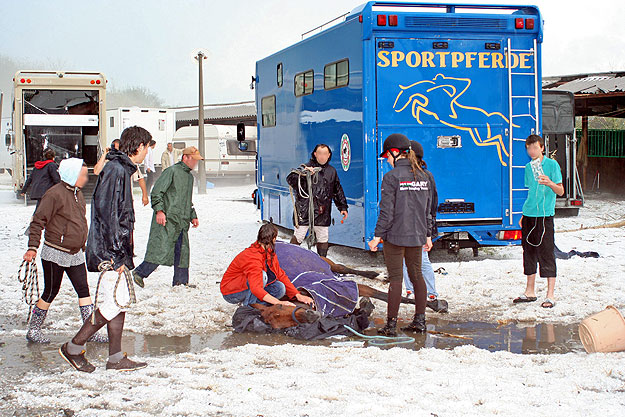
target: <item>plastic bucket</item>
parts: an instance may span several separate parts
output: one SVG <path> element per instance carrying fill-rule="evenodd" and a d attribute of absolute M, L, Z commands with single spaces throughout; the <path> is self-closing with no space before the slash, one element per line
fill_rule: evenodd
<path fill-rule="evenodd" d="M 603 352 L 617 352 L 625 350 L 625 320 L 619 311 L 613 306 L 608 306 L 605 310 L 590 316 L 583 320 L 579 326 L 579 337 L 585 349 L 588 353 Z"/>

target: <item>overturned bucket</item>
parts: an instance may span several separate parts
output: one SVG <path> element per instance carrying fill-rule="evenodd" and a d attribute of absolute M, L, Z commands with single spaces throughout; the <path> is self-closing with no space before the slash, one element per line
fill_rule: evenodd
<path fill-rule="evenodd" d="M 625 350 L 625 320 L 619 311 L 613 306 L 609 306 L 604 310 L 590 316 L 583 320 L 579 326 L 579 337 L 585 349 L 588 353 L 603 352 L 617 352 Z"/>

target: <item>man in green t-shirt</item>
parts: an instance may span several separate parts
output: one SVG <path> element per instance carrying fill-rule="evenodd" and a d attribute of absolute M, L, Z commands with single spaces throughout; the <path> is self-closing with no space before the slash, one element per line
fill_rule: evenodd
<path fill-rule="evenodd" d="M 527 282 L 524 294 L 514 299 L 512 303 L 536 302 L 535 283 L 537 264 L 540 268 L 540 276 L 547 279 L 548 286 L 546 298 L 542 304 L 543 308 L 551 308 L 555 306 L 555 299 L 554 294 L 556 275 L 556 264 L 554 250 L 554 221 L 556 194 L 560 196 L 564 194 L 560 165 L 554 160 L 542 155 L 545 149 L 543 137 L 536 135 L 530 135 L 526 140 L 526 150 L 532 161 L 525 166 L 525 185 L 528 189 L 528 196 L 523 206 L 523 214 L 519 223 L 522 230 L 522 240 L 524 273 L 527 277 Z"/>

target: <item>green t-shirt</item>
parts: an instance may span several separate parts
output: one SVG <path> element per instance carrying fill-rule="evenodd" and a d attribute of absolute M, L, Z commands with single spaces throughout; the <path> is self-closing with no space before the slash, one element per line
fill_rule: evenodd
<path fill-rule="evenodd" d="M 548 186 L 539 184 L 535 178 L 530 163 L 525 165 L 525 186 L 529 188 L 528 196 L 523 206 L 523 216 L 532 217 L 547 217 L 555 215 L 555 211 L 556 193 Z M 544 175 L 548 176 L 556 185 L 562 183 L 562 176 L 559 164 L 554 160 L 547 157 L 543 157 L 542 164 L 542 168 Z"/>

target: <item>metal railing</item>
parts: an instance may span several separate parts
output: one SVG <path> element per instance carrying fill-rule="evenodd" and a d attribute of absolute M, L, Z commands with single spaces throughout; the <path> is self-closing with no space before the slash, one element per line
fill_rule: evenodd
<path fill-rule="evenodd" d="M 588 129 L 588 156 L 591 157 L 614 158 L 625 158 L 625 130 L 609 129 Z M 582 129 L 576 129 L 579 144 L 582 135 Z"/>

